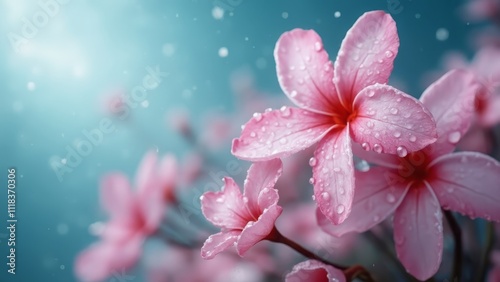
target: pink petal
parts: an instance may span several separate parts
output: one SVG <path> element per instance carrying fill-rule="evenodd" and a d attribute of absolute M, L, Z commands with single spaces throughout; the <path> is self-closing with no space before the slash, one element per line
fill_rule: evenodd
<path fill-rule="evenodd" d="M 241 233 L 236 245 L 237 250 L 239 255 L 242 256 L 253 246 L 266 237 L 271 232 L 275 225 L 276 220 L 282 212 L 282 207 L 274 205 L 264 210 L 264 211 L 255 222 L 252 221 L 248 223 Z"/>
<path fill-rule="evenodd" d="M 101 203 L 103 207 L 112 217 L 116 218 L 120 217 L 124 218 L 129 217 L 135 203 L 134 195 L 132 193 L 129 182 L 126 176 L 120 173 L 115 173 L 104 176 L 101 182 Z"/>
<path fill-rule="evenodd" d="M 492 137 L 488 130 L 483 128 L 479 126 L 472 126 L 470 129 L 456 146 L 461 150 L 466 151 L 473 151 L 487 154 L 491 152 L 493 146 L 492 141 L 493 143 Z"/>
<path fill-rule="evenodd" d="M 345 129 L 333 131 L 320 142 L 314 153 L 314 158 L 310 164 L 313 165 L 314 193 L 316 202 L 324 215 L 336 225 L 344 221 L 350 213 L 354 191 L 354 172 L 353 157 L 351 149 L 351 142 L 348 128 L 343 128 Z"/>
<path fill-rule="evenodd" d="M 433 276 L 438 270 L 442 259 L 443 243 L 443 236 L 442 215 L 439 203 L 433 193 L 422 183 L 412 185 L 402 204 L 396 210 L 394 218 L 394 238 L 398 257 L 408 272 L 418 279 L 423 281 Z"/>
<path fill-rule="evenodd" d="M 153 191 L 143 195 L 141 195 L 140 201 L 140 207 L 142 211 L 142 215 L 144 222 L 144 228 L 148 234 L 155 232 L 158 228 L 164 215 L 165 207 L 166 207 L 161 194 L 160 191 Z"/>
<path fill-rule="evenodd" d="M 257 217 L 261 214 L 263 209 L 277 203 L 277 192 L 276 197 L 272 196 L 273 200 L 264 202 L 266 204 L 260 209 L 259 197 L 263 191 L 266 191 L 265 195 L 270 194 L 270 190 L 274 190 L 274 186 L 281 175 L 282 171 L 282 163 L 280 159 L 269 160 L 271 161 L 259 162 L 253 163 L 248 172 L 247 177 L 244 183 L 244 191 L 243 195 L 247 200 L 247 205 L 252 214 Z"/>
<path fill-rule="evenodd" d="M 166 155 L 161 159 L 158 171 L 158 180 L 160 184 L 162 191 L 163 197 L 167 200 L 172 200 L 173 197 L 175 197 L 175 191 L 177 180 L 180 178 L 179 173 L 178 165 L 175 156 L 171 155 Z"/>
<path fill-rule="evenodd" d="M 493 92 L 486 103 L 484 111 L 480 116 L 480 120 L 481 124 L 482 125 L 486 127 L 492 127 L 500 123 L 500 94 L 494 93 Z"/>
<path fill-rule="evenodd" d="M 395 154 L 397 154 L 402 157 L 409 153 L 419 150 L 432 143 L 436 140 L 436 130 L 435 123 L 432 116 L 418 100 L 390 86 L 386 85 L 377 84 L 364 88 L 355 99 L 354 106 L 357 115 L 350 124 L 353 140 L 361 144 L 367 149 L 371 149 L 377 152 Z"/>
<path fill-rule="evenodd" d="M 344 273 L 340 270 L 335 268 L 334 267 L 315 260 L 308 260 L 298 264 L 294 266 L 291 272 L 286 275 L 285 281 L 288 282 L 313 281 L 330 281 L 345 282 L 346 280 Z"/>
<path fill-rule="evenodd" d="M 258 205 L 260 210 L 260 214 L 266 209 L 273 205 L 277 204 L 279 200 L 278 190 L 274 189 L 264 188 L 260 193 L 258 197 Z"/>
<path fill-rule="evenodd" d="M 363 148 L 361 144 L 357 143 L 352 143 L 353 154 L 359 158 L 366 161 L 371 164 L 374 164 L 388 168 L 393 168 L 397 169 L 401 164 L 401 158 L 395 155 L 387 154 L 383 154 L 377 153 L 371 150 L 367 151 Z"/>
<path fill-rule="evenodd" d="M 351 232 L 365 232 L 389 217 L 399 205 L 408 191 L 409 183 L 405 182 L 399 182 L 391 183 L 391 174 L 395 172 L 379 167 L 375 167 L 366 172 L 355 172 L 356 186 L 351 215 L 342 223 L 338 225 L 333 225 L 321 212 L 317 212 L 317 219 L 320 226 L 325 232 L 337 237 L 339 237 Z"/>
<path fill-rule="evenodd" d="M 479 153 L 469 152 L 459 152 L 461 153 L 447 154 L 435 160 L 430 169 L 431 171 L 430 184 L 434 190 L 441 204 L 444 208 L 459 212 L 474 218 L 479 216 L 488 220 L 500 221 L 500 191 L 499 187 L 500 179 L 500 163 L 488 156 Z"/>
<path fill-rule="evenodd" d="M 207 259 L 212 259 L 218 254 L 234 244 L 237 240 L 241 232 L 239 231 L 228 231 L 224 232 L 221 232 L 210 236 L 205 242 L 201 250 L 201 254 L 202 258 Z"/>
<path fill-rule="evenodd" d="M 333 67 L 326 51 L 324 50 L 322 41 L 320 37 L 315 31 L 311 30 L 294 29 L 281 35 L 276 45 L 274 53 L 277 67 L 278 80 L 283 90 L 290 99 L 297 105 L 304 108 L 321 113 L 327 113 L 336 112 L 340 104 L 333 82 Z"/>
<path fill-rule="evenodd" d="M 157 156 L 154 151 L 149 151 L 143 158 L 139 166 L 136 176 L 136 184 L 137 190 L 140 194 L 144 189 L 149 189 L 148 186 L 151 185 L 151 182 L 155 181 L 156 174 Z"/>
<path fill-rule="evenodd" d="M 100 242 L 91 246 L 87 249 L 80 253 L 76 259 L 75 266 L 75 274 L 80 280 L 89 282 L 94 281 L 101 281 L 105 279 L 110 276 L 113 270 L 110 262 L 114 255 L 117 250 L 115 245 L 105 242 Z"/>
<path fill-rule="evenodd" d="M 347 33 L 343 41 L 335 63 L 335 74 L 334 83 L 339 94 L 345 105 L 350 105 L 358 93 L 367 86 L 377 83 L 386 84 L 393 68 L 393 61 L 398 52 L 399 40 L 395 23 L 390 15 L 382 11 L 372 11 L 361 16 Z"/>
<path fill-rule="evenodd" d="M 333 125 L 333 121 L 332 117 L 315 113 L 300 109 L 283 107 L 282 109 L 268 112 L 262 114 L 258 113 L 245 125 L 240 137 L 233 140 L 232 149 L 232 153 L 237 157 L 245 160 L 254 161 L 264 161 L 280 157 L 284 157 L 304 149 L 312 145 L 321 139 Z"/>
<path fill-rule="evenodd" d="M 254 217 L 248 212 L 239 188 L 232 178 L 223 178 L 225 183 L 222 192 L 207 192 L 201 196 L 201 208 L 204 215 L 210 222 L 219 227 L 230 229 L 243 229 L 249 220 Z"/>
<path fill-rule="evenodd" d="M 480 86 L 472 73 L 462 70 L 452 70 L 431 85 L 425 90 L 420 99 L 434 117 L 436 124 L 438 137 L 437 141 L 433 145 L 433 151 L 436 156 L 452 152 L 460 139 L 467 131 L 474 115 L 474 102 L 476 95 L 480 88 Z"/>

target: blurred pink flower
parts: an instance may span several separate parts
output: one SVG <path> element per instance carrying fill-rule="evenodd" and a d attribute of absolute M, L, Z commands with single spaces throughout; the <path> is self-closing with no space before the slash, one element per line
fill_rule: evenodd
<path fill-rule="evenodd" d="M 156 154 L 149 152 L 143 159 L 137 172 L 135 185 L 137 189 L 136 194 L 132 191 L 130 183 L 126 176 L 120 173 L 113 173 L 104 177 L 101 184 L 101 204 L 110 217 L 110 221 L 107 223 L 101 236 L 101 240 L 82 252 L 76 259 L 75 268 L 76 275 L 83 281 L 100 281 L 118 271 L 118 273 L 133 266 L 139 257 L 144 240 L 158 229 L 164 213 L 165 203 L 169 198 L 176 175 L 175 168 L 175 159 L 167 155 L 157 167 Z"/>
<path fill-rule="evenodd" d="M 345 282 L 346 280 L 344 273 L 340 270 L 334 267 L 315 260 L 308 260 L 298 264 L 294 266 L 292 272 L 288 273 L 285 279 L 286 282 L 319 281 L 328 281 Z"/>
<path fill-rule="evenodd" d="M 490 282 L 496 282 L 500 281 L 500 251 L 497 250 L 492 252 L 491 257 L 493 265 L 493 267 L 488 275 L 487 281 Z"/>
<path fill-rule="evenodd" d="M 490 19 L 494 19 L 500 15 L 500 0 L 469 0 L 461 9 L 461 13 L 464 20 L 469 21 L 481 21 Z"/>
<path fill-rule="evenodd" d="M 436 119 L 438 134 L 438 141 L 420 151 L 412 153 L 402 159 L 391 155 L 376 155 L 359 149 L 360 157 L 379 165 L 366 172 L 356 172 L 357 185 L 351 216 L 342 224 L 334 226 L 318 211 L 318 221 L 325 231 L 335 236 L 340 236 L 350 232 L 363 232 L 378 224 L 394 213 L 394 238 L 398 257 L 409 273 L 421 280 L 426 280 L 436 273 L 440 265 L 443 247 L 443 229 L 441 208 L 456 211 L 471 217 L 479 216 L 488 220 L 500 221 L 500 191 L 497 186 L 500 181 L 500 164 L 492 158 L 478 153 L 466 152 L 452 153 L 457 143 L 469 127 L 474 113 L 474 98 L 480 87 L 473 74 L 465 71 L 451 71 L 428 88 L 421 97 L 422 103 L 429 109 Z"/>
<path fill-rule="evenodd" d="M 277 159 L 266 162 L 254 163 L 250 168 L 244 186 L 244 191 L 242 196 L 240 189 L 233 179 L 228 177 L 224 178 L 224 186 L 222 192 L 207 192 L 201 196 L 201 208 L 204 215 L 210 222 L 221 228 L 221 232 L 210 236 L 206 241 L 201 250 L 201 256 L 206 259 L 210 259 L 234 244 L 239 255 L 242 255 L 254 245 L 265 238 L 273 230 L 275 221 L 282 212 L 282 208 L 277 205 L 279 198 L 277 190 L 273 188 L 282 171 L 282 162 Z"/>
<path fill-rule="evenodd" d="M 430 114 L 416 99 L 390 86 L 385 85 L 392 71 L 394 59 L 398 51 L 399 41 L 395 24 L 391 16 L 381 11 L 373 11 L 362 15 L 348 32 L 343 42 L 336 60 L 334 68 L 318 34 L 311 30 L 295 29 L 282 35 L 276 44 L 275 53 L 278 77 L 282 89 L 299 108 L 285 106 L 278 110 L 255 113 L 253 119 L 246 123 L 240 137 L 233 140 L 232 153 L 239 158 L 252 161 L 260 161 L 287 156 L 320 142 L 311 161 L 313 167 L 314 189 L 316 200 L 322 212 L 335 224 L 343 222 L 350 213 L 354 191 L 354 168 L 352 156 L 351 138 L 356 142 L 363 143 L 363 147 L 380 153 L 403 154 L 421 149 L 436 140 L 435 124 Z M 400 133 L 399 139 L 393 136 Z"/>

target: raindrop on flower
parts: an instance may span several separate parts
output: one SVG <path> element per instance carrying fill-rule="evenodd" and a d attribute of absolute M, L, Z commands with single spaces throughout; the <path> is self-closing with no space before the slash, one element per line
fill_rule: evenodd
<path fill-rule="evenodd" d="M 323 44 L 322 46 L 321 42 L 315 42 L 315 50 L 319 52 L 320 51 L 323 49 Z"/>
<path fill-rule="evenodd" d="M 453 144 L 455 144 L 459 142 L 461 137 L 461 133 L 458 131 L 457 131 L 450 133 L 448 136 L 448 141 Z"/>
<path fill-rule="evenodd" d="M 399 138 L 401 136 L 401 132 L 397 131 L 395 131 L 393 135 L 394 137 Z"/>
<path fill-rule="evenodd" d="M 390 111 L 391 114 L 396 115 L 398 113 L 398 109 L 396 108 L 391 108 Z"/>
<path fill-rule="evenodd" d="M 386 198 L 387 202 L 392 203 L 394 203 L 396 200 L 395 196 L 391 193 L 390 193 L 386 195 Z"/>
<path fill-rule="evenodd" d="M 394 53 L 391 51 L 387 50 L 385 53 L 385 56 L 388 58 L 390 58 L 394 56 Z"/>
<path fill-rule="evenodd" d="M 291 115 L 291 111 L 289 107 L 285 106 L 284 106 L 280 108 L 281 115 L 284 117 L 289 117 Z"/>
<path fill-rule="evenodd" d="M 345 209 L 345 206 L 341 204 L 338 205 L 336 210 L 338 214 L 340 214 L 344 213 Z"/>
<path fill-rule="evenodd" d="M 296 93 L 298 92 L 294 90 L 292 91 L 291 91 L 290 95 L 292 98 L 296 97 L 298 93 Z"/>
<path fill-rule="evenodd" d="M 363 143 L 362 143 L 361 147 L 362 145 L 362 147 L 365 151 L 369 151 L 371 148 L 369 144 L 365 142 Z"/>
<path fill-rule="evenodd" d="M 312 176 L 309 180 L 309 183 L 313 185 L 315 184 L 315 180 Z"/>
<path fill-rule="evenodd" d="M 253 116 L 255 120 L 256 121 L 258 122 L 262 120 L 262 114 L 257 112 L 253 114 Z"/>
<path fill-rule="evenodd" d="M 317 159 L 315 157 L 311 157 L 309 161 L 309 165 L 312 167 L 316 166 L 317 164 Z"/>
<path fill-rule="evenodd" d="M 382 149 L 383 149 L 381 145 L 379 144 L 374 144 L 373 148 L 373 152 L 374 151 L 377 153 L 382 153 Z"/>
<path fill-rule="evenodd" d="M 327 200 L 331 199 L 330 198 L 330 197 L 329 193 L 325 192 L 321 193 L 321 195 L 322 199 Z"/>
<path fill-rule="evenodd" d="M 409 141 L 411 142 L 415 142 L 417 140 L 416 136 L 412 135 L 409 137 Z"/>
<path fill-rule="evenodd" d="M 406 148 L 402 146 L 398 146 L 396 150 L 398 156 L 403 158 L 407 156 L 408 152 Z"/>
<path fill-rule="evenodd" d="M 251 132 L 250 136 L 252 137 L 256 137 L 256 133 L 255 132 Z"/>

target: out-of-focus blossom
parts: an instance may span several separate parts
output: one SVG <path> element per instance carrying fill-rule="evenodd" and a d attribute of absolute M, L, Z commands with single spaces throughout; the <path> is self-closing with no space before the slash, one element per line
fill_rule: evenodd
<path fill-rule="evenodd" d="M 355 172 L 358 182 L 351 216 L 342 225 L 334 226 L 318 211 L 318 220 L 323 229 L 336 237 L 353 231 L 363 232 L 378 224 L 394 213 L 394 238 L 398 257 L 410 274 L 421 280 L 426 280 L 436 273 L 441 262 L 443 246 L 443 229 L 441 208 L 452 210 L 473 217 L 480 217 L 490 220 L 500 221 L 500 191 L 497 186 L 500 181 L 500 164 L 492 158 L 478 153 L 466 152 L 452 153 L 457 143 L 469 128 L 474 112 L 474 98 L 480 87 L 473 74 L 465 71 L 451 71 L 432 85 L 423 93 L 421 100 L 434 116 L 437 124 L 438 141 L 420 151 L 412 153 L 402 159 L 391 155 L 373 155 L 368 152 L 359 151 L 366 160 L 379 165 L 366 172 Z"/>
<path fill-rule="evenodd" d="M 500 16 L 500 0 L 469 0 L 461 9 L 461 13 L 465 21 L 477 21 L 490 20 Z"/>
<path fill-rule="evenodd" d="M 237 251 L 241 256 L 254 245 L 268 236 L 273 229 L 275 221 L 282 212 L 282 208 L 277 205 L 279 198 L 277 190 L 273 188 L 282 171 L 282 164 L 280 160 L 276 159 L 266 162 L 254 163 L 250 168 L 244 186 L 244 191 L 242 195 L 240 189 L 233 179 L 228 177 L 224 178 L 225 183 L 221 192 L 207 192 L 201 196 L 201 206 L 204 216 L 212 223 L 221 228 L 221 232 L 210 236 L 202 247 L 201 256 L 206 259 L 210 259 L 234 244 Z"/>
<path fill-rule="evenodd" d="M 287 274 L 285 281 L 288 282 L 294 282 L 317 281 L 326 281 L 345 282 L 346 280 L 344 273 L 340 270 L 334 267 L 315 260 L 308 260 L 298 264 L 294 266 L 292 271 Z"/>
<path fill-rule="evenodd" d="M 143 159 L 140 165 L 135 179 L 136 192 L 132 191 L 131 185 L 126 176 L 120 173 L 109 174 L 103 178 L 101 185 L 101 204 L 110 217 L 109 221 L 105 226 L 101 236 L 101 240 L 85 250 L 77 257 L 75 267 L 76 274 L 82 281 L 101 281 L 115 272 L 120 272 L 133 266 L 140 256 L 142 244 L 146 238 L 157 230 L 163 217 L 166 201 L 171 200 L 172 186 L 176 177 L 175 166 L 175 159 L 167 155 L 158 166 L 156 155 L 150 151 Z"/>
<path fill-rule="evenodd" d="M 491 255 L 491 259 L 493 264 L 493 267 L 488 275 L 487 281 L 490 282 L 496 282 L 500 281 L 500 251 L 493 251 Z"/>
<path fill-rule="evenodd" d="M 118 117 L 123 114 L 123 109 L 127 106 L 125 100 L 126 90 L 119 88 L 113 90 L 106 93 L 105 94 L 102 100 L 102 111 L 107 115 L 114 117 Z"/>
<path fill-rule="evenodd" d="M 310 163 L 313 167 L 314 189 L 316 200 L 322 212 L 335 224 L 343 222 L 350 213 L 354 191 L 354 169 L 351 144 L 351 140 L 361 143 L 366 150 L 372 149 L 378 153 L 405 154 L 421 149 L 436 140 L 435 124 L 430 114 L 416 99 L 390 86 L 385 85 L 392 71 L 394 59 L 398 51 L 399 41 L 395 24 L 391 16 L 381 11 L 373 11 L 362 15 L 348 32 L 342 44 L 334 66 L 332 64 L 318 34 L 311 30 L 295 29 L 282 35 L 276 44 L 275 53 L 278 77 L 281 87 L 286 94 L 299 108 L 285 106 L 278 110 L 255 113 L 253 118 L 245 125 L 240 138 L 233 140 L 232 153 L 239 158 L 252 161 L 260 161 L 287 156 L 320 142 Z"/>

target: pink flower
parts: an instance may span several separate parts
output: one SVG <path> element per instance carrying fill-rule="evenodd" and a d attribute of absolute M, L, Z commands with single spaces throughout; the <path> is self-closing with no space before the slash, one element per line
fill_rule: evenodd
<path fill-rule="evenodd" d="M 490 19 L 494 19 L 496 16 L 500 15 L 500 1 L 496 0 L 471 0 L 462 7 L 462 15 L 465 20 L 470 21 L 478 21 Z"/>
<path fill-rule="evenodd" d="M 375 155 L 359 150 L 367 160 L 380 165 L 365 172 L 356 172 L 356 192 L 354 196 L 353 211 L 350 217 L 340 225 L 334 226 L 318 211 L 318 221 L 325 231 L 335 236 L 340 236 L 350 232 L 363 232 L 382 222 L 394 212 L 394 239 L 398 256 L 409 273 L 421 280 L 426 280 L 436 273 L 441 262 L 443 243 L 443 229 L 441 208 L 458 212 L 471 217 L 481 217 L 490 220 L 500 221 L 500 191 L 497 186 L 500 181 L 500 164 L 493 159 L 480 153 L 466 152 L 452 153 L 456 144 L 465 133 L 470 125 L 474 110 L 474 98 L 479 87 L 472 74 L 464 71 L 451 71 L 428 88 L 421 97 L 422 103 L 429 108 L 436 120 L 438 133 L 438 141 L 420 151 L 412 153 L 402 159 L 391 155 Z"/>
<path fill-rule="evenodd" d="M 255 113 L 253 118 L 245 125 L 240 138 L 233 140 L 232 153 L 239 158 L 252 161 L 260 161 L 287 156 L 311 146 L 319 140 L 319 144 L 310 163 L 313 167 L 314 189 L 316 200 L 322 212 L 332 221 L 337 224 L 345 220 L 350 213 L 354 189 L 354 168 L 352 156 L 351 139 L 362 144 L 366 150 L 404 155 L 420 149 L 436 140 L 435 124 L 430 114 L 416 99 L 390 86 L 383 84 L 388 81 L 399 46 L 399 41 L 395 24 L 391 16 L 381 11 L 364 13 L 348 32 L 342 44 L 334 66 L 330 61 L 321 39 L 314 31 L 297 29 L 284 33 L 277 42 L 274 54 L 277 64 L 278 77 L 281 87 L 286 94 L 299 108 L 285 106 L 278 110 Z"/>
<path fill-rule="evenodd" d="M 280 160 L 272 160 L 267 162 L 254 163 L 250 168 L 244 186 L 243 196 L 238 186 L 233 179 L 228 177 L 224 178 L 225 183 L 221 192 L 208 192 L 201 196 L 201 206 L 204 216 L 212 223 L 221 228 L 221 232 L 210 236 L 206 241 L 201 250 L 201 256 L 206 259 L 210 259 L 234 244 L 240 257 L 254 245 L 265 238 L 273 230 L 275 221 L 282 212 L 282 208 L 277 205 L 279 198 L 277 190 L 273 188 L 282 171 L 282 164 Z"/>
<path fill-rule="evenodd" d="M 165 157 L 157 169 L 156 154 L 148 153 L 144 158 L 138 170 L 136 180 L 137 191 L 134 195 L 126 176 L 120 173 L 114 173 L 104 177 L 101 184 L 101 202 L 104 209 L 111 217 L 103 232 L 101 240 L 82 252 L 77 258 L 75 268 L 76 274 L 82 281 L 101 281 L 115 272 L 120 273 L 124 270 L 132 267 L 139 258 L 142 244 L 146 238 L 157 230 L 162 219 L 165 206 L 175 175 L 173 159 L 170 155 Z"/>
<path fill-rule="evenodd" d="M 292 272 L 288 273 L 285 279 L 286 282 L 316 281 L 328 281 L 345 282 L 346 280 L 344 273 L 340 270 L 334 267 L 315 260 L 308 260 L 298 264 L 294 266 Z"/>

